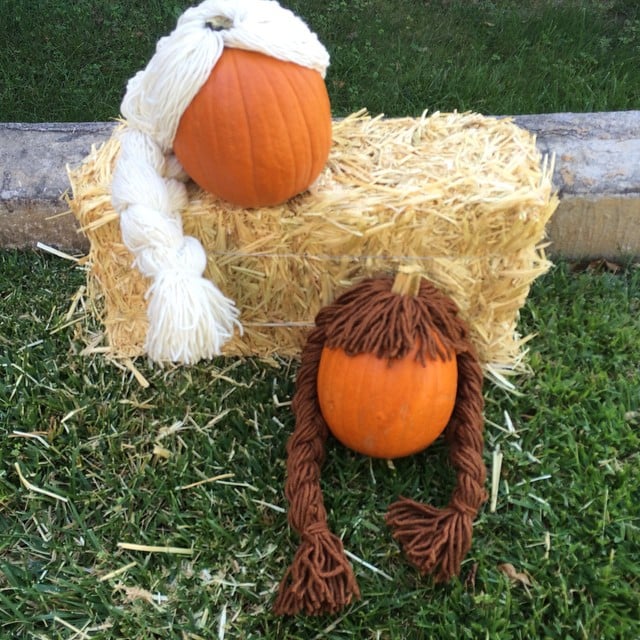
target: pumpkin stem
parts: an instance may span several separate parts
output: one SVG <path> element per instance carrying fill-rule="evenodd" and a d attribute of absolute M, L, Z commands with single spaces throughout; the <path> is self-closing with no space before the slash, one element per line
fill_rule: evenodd
<path fill-rule="evenodd" d="M 391 291 L 399 295 L 415 297 L 419 294 L 422 277 L 422 273 L 419 267 L 404 266 L 399 268 L 394 280 Z"/>
<path fill-rule="evenodd" d="M 234 24 L 232 19 L 225 16 L 216 16 L 204 22 L 206 27 L 213 31 L 221 31 L 226 30 L 231 28 Z"/>
<path fill-rule="evenodd" d="M 324 331 L 316 328 L 311 334 L 303 351 L 292 408 L 296 418 L 296 426 L 287 444 L 287 477 L 285 493 L 290 505 L 288 514 L 289 524 L 300 534 L 301 542 L 293 561 L 281 582 L 273 610 L 279 615 L 294 615 L 303 611 L 309 615 L 337 612 L 360 595 L 356 580 L 340 539 L 329 531 L 320 482 L 320 471 L 324 458 L 324 447 L 328 434 L 328 427 L 322 416 L 318 403 L 316 385 L 317 371 L 324 343 Z"/>

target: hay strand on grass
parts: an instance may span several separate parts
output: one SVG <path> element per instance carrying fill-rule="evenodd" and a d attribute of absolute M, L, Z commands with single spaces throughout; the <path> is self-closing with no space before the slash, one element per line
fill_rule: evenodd
<path fill-rule="evenodd" d="M 518 312 L 525 300 L 532 282 L 549 268 L 544 251 L 544 227 L 558 204 L 551 183 L 552 167 L 538 152 L 534 137 L 507 119 L 490 118 L 471 113 L 436 113 L 428 117 L 385 119 L 359 112 L 334 123 L 332 151 L 325 170 L 310 191 L 276 207 L 248 210 L 230 206 L 190 185 L 188 208 L 182 213 L 185 233 L 198 237 L 208 252 L 207 274 L 239 307 L 245 332 L 226 345 L 226 354 L 297 356 L 317 311 L 360 278 L 414 265 L 442 291 L 454 299 L 471 330 L 481 360 L 499 375 L 522 369 L 523 339 L 517 332 Z M 132 267 L 133 257 L 122 243 L 117 215 L 111 206 L 109 193 L 112 167 L 119 151 L 116 134 L 75 169 L 68 170 L 73 192 L 69 205 L 90 241 L 88 293 L 103 331 L 110 356 L 133 357 L 142 355 L 147 326 L 145 293 L 149 283 Z"/>
<path fill-rule="evenodd" d="M 104 582 L 108 581 L 125 573 L 138 564 L 135 560 L 129 563 L 102 576 L 98 580 L 98 582 Z"/>
<path fill-rule="evenodd" d="M 38 487 L 27 480 L 23 474 L 20 465 L 16 462 L 14 466 L 21 483 L 28 491 L 51 498 L 58 501 L 65 503 L 69 502 L 68 498 L 51 491 Z"/>
<path fill-rule="evenodd" d="M 124 550 L 137 551 L 148 553 L 159 553 L 177 555 L 193 556 L 194 550 L 190 548 L 185 548 L 168 546 L 148 545 L 140 544 L 136 543 L 118 542 L 117 547 Z"/>

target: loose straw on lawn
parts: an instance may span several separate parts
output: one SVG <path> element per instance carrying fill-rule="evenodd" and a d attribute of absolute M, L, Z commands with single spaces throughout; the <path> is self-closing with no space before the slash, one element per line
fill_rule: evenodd
<path fill-rule="evenodd" d="M 176 487 L 177 490 L 185 490 L 197 487 L 206 484 L 232 478 L 236 474 L 232 473 L 225 473 L 198 481 L 194 482 L 190 484 Z"/>
<path fill-rule="evenodd" d="M 497 507 L 498 496 L 501 472 L 503 459 L 503 455 L 498 446 L 493 452 L 492 461 L 491 488 L 490 508 L 490 512 L 493 513 L 496 511 Z"/>
<path fill-rule="evenodd" d="M 123 542 L 118 542 L 117 547 L 124 550 L 136 551 L 150 553 L 160 553 L 178 555 L 192 556 L 195 551 L 191 548 L 186 548 L 167 546 L 163 546 L 147 545 Z"/>
<path fill-rule="evenodd" d="M 99 578 L 99 582 L 104 582 L 112 579 L 121 575 L 137 565 L 137 562 L 133 561 L 129 563 L 102 576 Z"/>
<path fill-rule="evenodd" d="M 345 549 L 344 552 L 347 557 L 356 562 L 364 567 L 390 581 L 394 580 L 390 575 L 366 561 Z"/>
<path fill-rule="evenodd" d="M 82 259 L 71 255 L 67 253 L 45 244 L 41 242 L 37 242 L 36 247 L 57 257 L 74 262 L 80 262 Z"/>
<path fill-rule="evenodd" d="M 88 635 L 85 631 L 78 628 L 56 615 L 53 618 L 54 622 L 58 623 L 70 630 L 74 632 L 74 638 L 79 638 L 82 640 L 91 640 L 92 636 Z M 86 629 L 88 627 L 88 623 L 85 626 Z"/>
<path fill-rule="evenodd" d="M 20 467 L 17 461 L 14 466 L 18 474 L 20 480 L 23 485 L 26 489 L 35 493 L 43 495 L 64 503 L 68 503 L 68 498 L 42 488 L 36 486 L 29 482 L 24 476 Z"/>

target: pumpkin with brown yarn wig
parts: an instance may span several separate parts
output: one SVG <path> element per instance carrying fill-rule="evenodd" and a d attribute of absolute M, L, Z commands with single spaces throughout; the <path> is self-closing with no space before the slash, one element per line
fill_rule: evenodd
<path fill-rule="evenodd" d="M 369 278 L 356 285 L 320 311 L 303 350 L 292 407 L 297 422 L 287 444 L 287 476 L 285 492 L 289 504 L 288 523 L 301 536 L 298 550 L 280 585 L 274 608 L 279 615 L 336 613 L 361 595 L 341 540 L 329 530 L 320 482 L 320 471 L 325 455 L 325 443 L 330 432 L 347 446 L 368 456 L 391 458 L 412 454 L 429 446 L 442 431 L 448 445 L 450 461 L 458 476 L 449 504 L 441 509 L 402 496 L 390 506 L 385 519 L 410 562 L 423 574 L 432 574 L 437 582 L 445 582 L 459 574 L 462 561 L 471 547 L 473 522 L 486 498 L 485 485 L 486 471 L 483 461 L 483 373 L 465 323 L 459 318 L 456 304 L 420 275 L 407 269 L 394 277 Z"/>

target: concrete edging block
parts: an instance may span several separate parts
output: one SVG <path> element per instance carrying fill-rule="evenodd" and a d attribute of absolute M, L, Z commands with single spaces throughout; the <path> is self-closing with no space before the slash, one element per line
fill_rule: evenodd
<path fill-rule="evenodd" d="M 85 252 L 89 247 L 85 237 L 77 232 L 78 225 L 73 215 L 64 215 L 68 208 L 61 196 L 70 189 L 66 166 L 81 163 L 94 144 L 99 144 L 110 137 L 116 123 L 0 123 L 0 248 L 30 248 L 41 242 L 69 252 Z"/>
<path fill-rule="evenodd" d="M 619 258 L 640 256 L 640 111 L 625 111 L 581 114 L 569 113 L 519 116 L 514 119 L 518 125 L 536 134 L 538 146 L 544 154 L 555 155 L 554 183 L 560 196 L 560 205 L 549 223 L 548 235 L 551 242 L 550 253 L 569 258 Z"/>
<path fill-rule="evenodd" d="M 554 183 L 560 197 L 560 204 L 548 227 L 551 255 L 574 259 L 640 257 L 640 111 L 544 114 L 514 116 L 516 124 L 534 133 L 540 150 L 555 158 Z M 69 188 L 66 166 L 80 163 L 94 145 L 98 145 L 110 137 L 116 123 L 0 123 L 0 248 L 30 248 L 41 242 L 69 252 L 86 252 L 87 240 L 77 232 L 77 224 L 72 215 L 64 215 L 67 208 L 62 196 Z"/>

